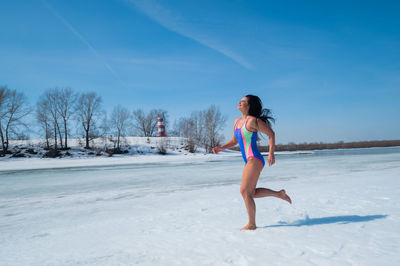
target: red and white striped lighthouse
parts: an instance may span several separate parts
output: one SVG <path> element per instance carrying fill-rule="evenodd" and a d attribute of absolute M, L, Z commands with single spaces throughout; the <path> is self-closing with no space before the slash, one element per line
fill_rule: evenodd
<path fill-rule="evenodd" d="M 157 122 L 158 126 L 158 132 L 157 136 L 161 137 L 165 137 L 166 135 L 164 123 L 163 118 L 159 117 L 157 118 L 158 124 Z"/>

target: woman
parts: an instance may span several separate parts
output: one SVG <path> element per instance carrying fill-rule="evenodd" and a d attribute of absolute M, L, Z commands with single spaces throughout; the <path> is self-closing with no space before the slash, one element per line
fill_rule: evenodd
<path fill-rule="evenodd" d="M 275 191 L 265 188 L 256 188 L 257 181 L 265 163 L 264 159 L 258 150 L 256 142 L 257 138 L 257 132 L 259 131 L 269 136 L 269 152 L 267 160 L 269 167 L 275 163 L 274 153 L 275 143 L 275 134 L 270 125 L 269 119 L 274 120 L 273 118 L 268 116 L 270 109 L 262 109 L 262 103 L 259 97 L 252 95 L 248 95 L 239 100 L 238 108 L 242 114 L 242 117 L 235 120 L 234 127 L 234 133 L 232 139 L 223 145 L 213 148 L 213 152 L 217 154 L 219 152 L 239 144 L 245 164 L 242 176 L 242 181 L 240 191 L 244 200 L 248 214 L 249 219 L 249 223 L 240 230 L 256 230 L 256 225 L 255 218 L 256 208 L 254 198 L 259 198 L 273 196 L 287 201 L 291 203 L 290 197 L 286 194 L 285 190 Z"/>

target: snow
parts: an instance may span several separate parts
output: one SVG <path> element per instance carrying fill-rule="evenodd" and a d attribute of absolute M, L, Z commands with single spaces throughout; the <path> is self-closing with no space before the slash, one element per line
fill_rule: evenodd
<path fill-rule="evenodd" d="M 135 155 L 158 154 L 158 146 L 163 145 L 168 146 L 168 154 L 186 154 L 189 152 L 185 150 L 186 142 L 184 138 L 178 137 L 121 137 L 120 149 L 124 151 L 126 156 Z M 81 138 L 72 138 L 68 140 L 68 150 L 64 151 L 60 150 L 64 158 L 72 157 L 77 158 L 93 158 L 97 153 L 101 156 L 109 157 L 109 154 L 104 150 L 108 149 L 112 149 L 116 147 L 115 138 L 113 141 L 109 138 L 97 138 L 89 142 L 90 149 L 85 149 L 85 140 Z M 14 153 L 22 153 L 29 158 L 43 158 L 47 150 L 45 150 L 46 142 L 42 139 L 32 139 L 30 140 L 11 140 L 9 150 Z M 33 149 L 37 154 L 28 153 L 27 149 Z M 50 147 L 53 148 L 53 143 L 50 139 Z M 199 148 L 198 152 L 204 152 L 204 149 Z M 68 151 L 69 155 L 65 155 Z M 57 148 L 60 148 L 59 143 Z"/>
<path fill-rule="evenodd" d="M 257 186 L 278 190 L 284 187 L 293 200 L 293 205 L 275 198 L 256 199 L 258 228 L 254 231 L 239 231 L 247 222 L 247 214 L 239 190 L 243 162 L 238 152 L 227 152 L 217 155 L 190 154 L 186 155 L 137 155 L 106 158 L 54 159 L 27 158 L 0 161 L 0 265 L 249 265 L 400 265 L 400 209 L 399 204 L 400 148 L 373 149 L 303 154 L 277 154 L 275 166 L 264 168 Z"/>
<path fill-rule="evenodd" d="M 170 137 L 166 138 L 154 137 L 124 137 L 121 141 L 123 142 L 121 149 L 127 151 L 127 153 L 121 154 L 115 154 L 111 157 L 104 151 L 106 147 L 111 149 L 114 145 L 107 139 L 98 138 L 91 142 L 92 149 L 87 150 L 83 148 L 82 139 L 68 139 L 70 149 L 66 151 L 62 151 L 63 156 L 54 158 L 44 158 L 42 154 L 46 153 L 44 140 L 40 139 L 24 140 L 14 140 L 10 142 L 10 150 L 16 153 L 24 153 L 25 157 L 21 158 L 11 158 L 11 154 L 4 157 L 0 157 L 0 170 L 27 169 L 59 168 L 70 167 L 84 167 L 131 164 L 169 162 L 181 162 L 198 161 L 200 156 L 205 159 L 214 158 L 209 154 L 205 154 L 204 149 L 200 148 L 194 153 L 188 152 L 185 148 L 185 139 L 178 137 Z M 167 156 L 160 156 L 156 148 L 164 141 L 168 142 Z M 239 152 L 229 151 L 224 153 L 233 156 L 239 156 Z M 39 154 L 31 154 L 26 151 L 32 149 Z M 96 156 L 97 151 L 101 151 L 101 156 Z M 64 155 L 67 151 L 70 155 Z"/>

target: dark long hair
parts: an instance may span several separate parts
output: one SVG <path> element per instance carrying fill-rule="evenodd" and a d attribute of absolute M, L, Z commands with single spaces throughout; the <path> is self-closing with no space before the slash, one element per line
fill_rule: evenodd
<path fill-rule="evenodd" d="M 266 123 L 271 127 L 271 121 L 275 123 L 275 119 L 271 116 L 271 110 L 266 108 L 262 109 L 262 103 L 261 99 L 257 96 L 253 95 L 248 95 L 244 96 L 248 99 L 249 108 L 249 112 L 248 114 L 257 118 L 259 118 Z"/>

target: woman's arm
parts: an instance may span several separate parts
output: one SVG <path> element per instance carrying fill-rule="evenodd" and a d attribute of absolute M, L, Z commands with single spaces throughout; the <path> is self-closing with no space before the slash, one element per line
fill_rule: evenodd
<path fill-rule="evenodd" d="M 274 155 L 275 147 L 275 133 L 267 123 L 266 123 L 262 120 L 258 118 L 257 119 L 257 130 L 269 136 L 269 145 L 268 162 L 269 166 L 270 166 L 275 163 Z"/>
<path fill-rule="evenodd" d="M 235 137 L 233 135 L 233 138 L 231 140 L 224 144 L 218 147 L 222 148 L 220 149 L 223 150 L 228 149 L 237 145 L 238 142 L 237 141 Z"/>
<path fill-rule="evenodd" d="M 234 135 L 234 133 L 233 131 L 233 135 L 231 140 L 230 140 L 226 143 L 220 146 L 218 146 L 213 148 L 213 152 L 216 154 L 223 150 L 228 149 L 237 145 L 238 142 L 237 141 Z M 235 131 L 237 119 L 236 119 L 234 123 L 234 130 Z"/>

